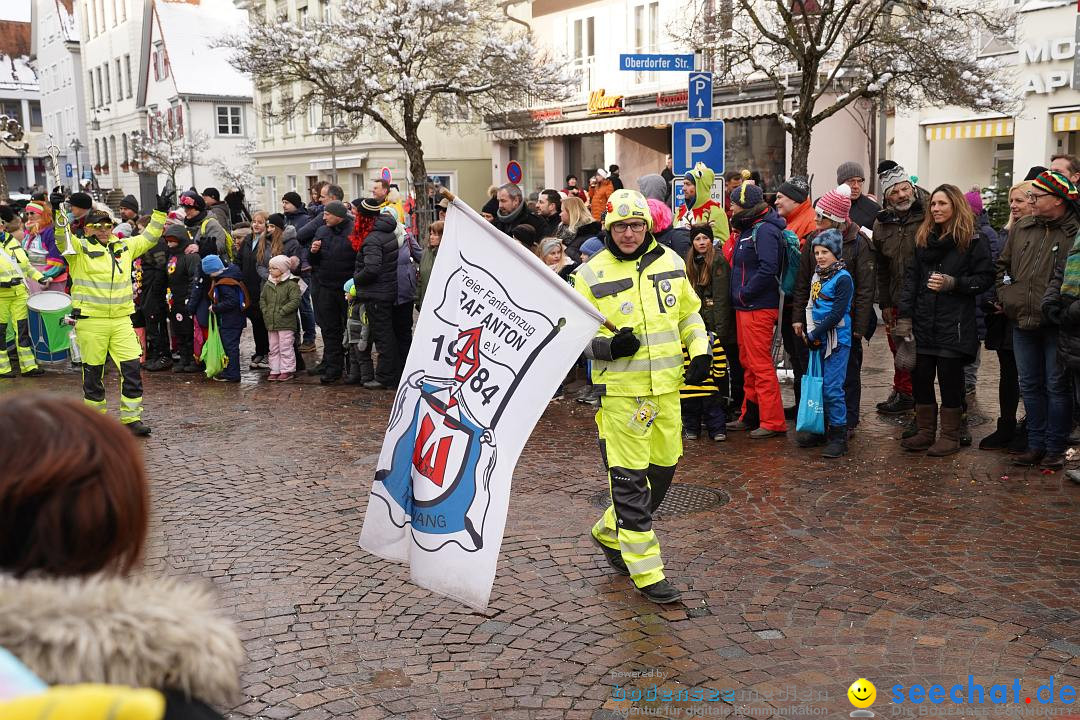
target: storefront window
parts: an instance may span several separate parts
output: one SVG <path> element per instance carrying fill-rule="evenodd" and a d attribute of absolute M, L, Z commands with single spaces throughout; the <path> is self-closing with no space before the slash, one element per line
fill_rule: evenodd
<path fill-rule="evenodd" d="M 569 136 L 566 142 L 568 172 L 577 175 L 579 179 L 579 187 L 588 188 L 588 179 L 599 168 L 604 166 L 604 143 L 602 134 Z"/>
<path fill-rule="evenodd" d="M 760 171 L 766 191 L 774 191 L 784 179 L 785 161 L 785 133 L 778 120 L 774 118 L 744 118 L 725 121 L 725 160 L 726 170 L 747 168 Z"/>
<path fill-rule="evenodd" d="M 545 173 L 543 140 L 520 140 L 510 144 L 509 153 L 509 160 L 518 162 L 522 167 L 523 177 L 520 186 L 527 199 L 531 193 L 538 193 L 544 189 L 544 177 Z"/>

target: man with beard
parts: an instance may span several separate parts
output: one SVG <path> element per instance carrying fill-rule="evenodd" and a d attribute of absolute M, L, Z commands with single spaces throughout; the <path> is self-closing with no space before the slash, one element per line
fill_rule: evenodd
<path fill-rule="evenodd" d="M 874 223 L 872 243 L 876 258 L 878 302 L 886 328 L 889 346 L 895 357 L 897 345 L 893 334 L 896 318 L 896 307 L 898 303 L 906 269 L 914 254 L 916 232 L 923 219 L 925 212 L 922 191 L 915 187 L 904 168 L 892 161 L 883 161 L 878 168 L 878 181 L 886 205 Z M 887 415 L 898 415 L 911 411 L 914 407 L 911 375 L 910 371 L 895 367 L 892 393 L 886 401 L 877 404 L 878 411 Z"/>

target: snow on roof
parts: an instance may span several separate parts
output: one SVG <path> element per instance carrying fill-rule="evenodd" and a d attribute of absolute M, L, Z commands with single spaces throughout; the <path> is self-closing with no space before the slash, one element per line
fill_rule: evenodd
<path fill-rule="evenodd" d="M 251 98 L 254 92 L 251 79 L 234 68 L 229 61 L 231 50 L 211 46 L 222 37 L 243 30 L 246 26 L 246 13 L 234 6 L 231 0 L 191 0 L 176 2 L 157 0 L 155 9 L 178 94 Z"/>
<path fill-rule="evenodd" d="M 73 7 L 73 0 L 56 0 L 55 4 L 62 32 L 66 41 L 70 42 L 79 40 Z"/>
<path fill-rule="evenodd" d="M 35 72 L 29 61 L 31 27 L 29 22 L 0 21 L 0 89 L 38 90 L 38 80 Z"/>

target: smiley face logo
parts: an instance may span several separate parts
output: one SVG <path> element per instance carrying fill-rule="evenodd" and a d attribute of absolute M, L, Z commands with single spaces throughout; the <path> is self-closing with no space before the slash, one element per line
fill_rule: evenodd
<path fill-rule="evenodd" d="M 872 683 L 864 678 L 859 678 L 849 686 L 847 694 L 850 702 L 855 708 L 864 709 L 870 707 L 874 702 L 876 698 L 876 688 Z"/>

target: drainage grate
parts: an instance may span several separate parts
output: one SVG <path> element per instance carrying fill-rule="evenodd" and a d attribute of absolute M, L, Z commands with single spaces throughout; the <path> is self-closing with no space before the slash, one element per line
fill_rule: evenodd
<path fill-rule="evenodd" d="M 702 486 L 676 483 L 670 487 L 664 500 L 655 513 L 653 517 L 676 516 L 686 515 L 712 509 L 725 505 L 730 501 L 729 495 L 723 491 Z M 590 497 L 590 503 L 596 507 L 605 508 L 610 504 L 609 492 L 605 490 Z"/>

